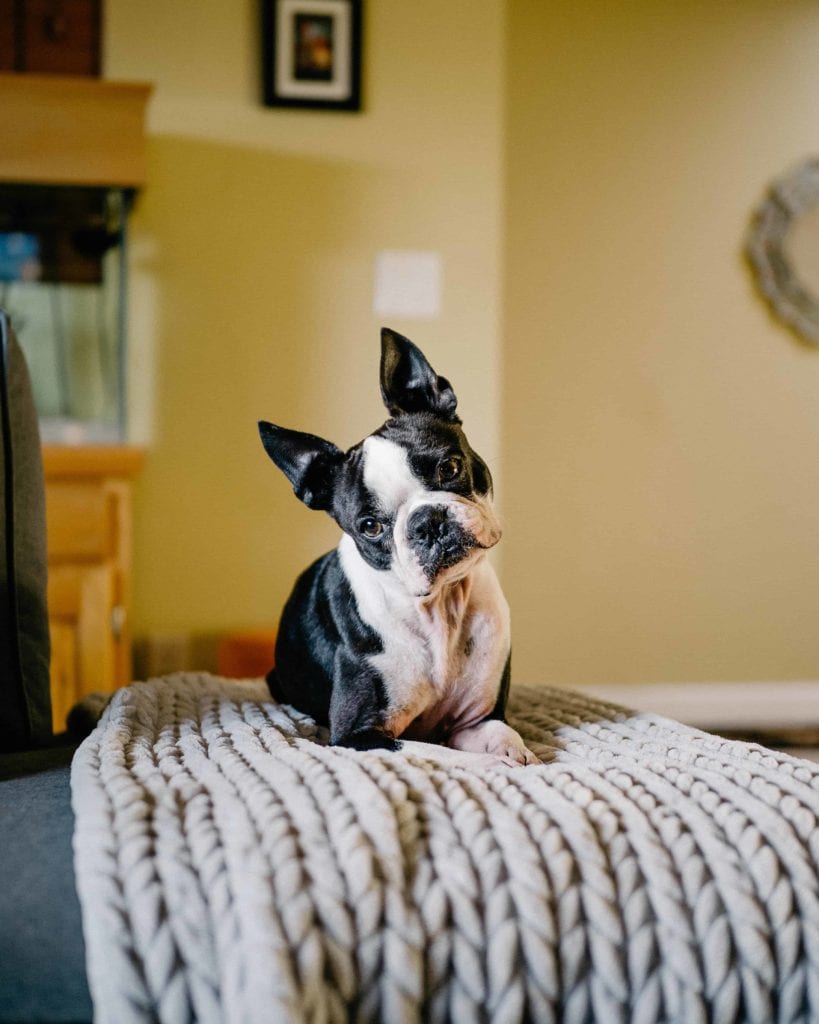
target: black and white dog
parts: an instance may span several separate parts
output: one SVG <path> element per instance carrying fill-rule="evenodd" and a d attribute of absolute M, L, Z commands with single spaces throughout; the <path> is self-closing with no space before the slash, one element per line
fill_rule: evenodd
<path fill-rule="evenodd" d="M 391 419 L 346 453 L 319 437 L 260 422 L 259 429 L 266 452 L 289 479 L 297 496 L 310 508 L 327 511 L 345 533 L 336 549 L 320 558 L 300 576 L 282 614 L 276 645 L 275 666 L 267 678 L 272 695 L 330 726 L 330 743 L 360 749 L 402 747 L 398 737 L 435 742 L 459 750 L 492 755 L 511 765 L 538 763 L 517 732 L 504 722 L 510 675 L 510 631 L 508 606 L 486 554 L 502 534 L 492 503 L 492 480 L 487 466 L 469 445 L 456 412 L 457 399 L 449 382 L 437 374 L 413 342 L 386 328 L 382 330 L 381 393 Z"/>

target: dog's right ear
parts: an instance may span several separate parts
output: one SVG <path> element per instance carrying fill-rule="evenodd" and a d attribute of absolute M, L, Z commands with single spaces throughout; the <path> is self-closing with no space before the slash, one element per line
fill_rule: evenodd
<path fill-rule="evenodd" d="M 451 422 L 460 422 L 456 414 L 457 399 L 449 381 L 436 373 L 422 352 L 413 342 L 389 328 L 383 327 L 381 333 L 382 349 L 380 371 L 381 393 L 385 405 L 392 416 L 402 413 L 429 412 Z"/>
<path fill-rule="evenodd" d="M 258 425 L 261 440 L 268 455 L 287 477 L 297 497 L 309 507 L 318 510 L 330 510 L 336 474 L 344 455 L 333 443 L 313 435 L 280 427 L 265 421 L 260 421 Z"/>

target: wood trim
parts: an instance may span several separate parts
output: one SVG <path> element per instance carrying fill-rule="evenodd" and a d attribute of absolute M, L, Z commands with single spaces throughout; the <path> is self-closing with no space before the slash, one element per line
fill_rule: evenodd
<path fill-rule="evenodd" d="M 3 141 L 0 157 L 0 181 L 19 183 L 138 187 L 146 182 L 145 108 L 153 86 L 146 83 L 112 82 L 77 76 L 0 73 L 0 137 Z"/>
<path fill-rule="evenodd" d="M 64 478 L 93 477 L 114 477 L 132 479 L 137 475 L 143 465 L 145 454 L 144 449 L 131 446 L 102 445 L 98 446 L 68 446 L 48 445 L 43 447 L 43 464 L 46 481 Z"/>

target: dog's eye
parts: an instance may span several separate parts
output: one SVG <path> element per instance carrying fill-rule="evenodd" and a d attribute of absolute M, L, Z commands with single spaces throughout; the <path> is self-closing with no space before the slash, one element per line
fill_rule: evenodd
<path fill-rule="evenodd" d="M 443 483 L 448 483 L 457 479 L 461 473 L 463 464 L 461 459 L 455 456 L 453 456 L 443 460 L 438 467 L 438 474 L 439 480 Z"/>
<path fill-rule="evenodd" d="M 368 516 L 360 520 L 359 525 L 359 532 L 369 539 L 376 539 L 380 537 L 384 531 L 384 527 L 382 523 L 373 517 Z"/>

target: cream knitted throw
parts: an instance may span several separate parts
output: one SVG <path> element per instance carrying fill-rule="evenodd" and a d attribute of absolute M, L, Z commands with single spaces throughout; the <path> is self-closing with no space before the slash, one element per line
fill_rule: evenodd
<path fill-rule="evenodd" d="M 819 765 L 717 738 L 649 714 L 635 714 L 559 690 L 513 688 L 510 720 L 548 764 L 525 768 L 475 766 L 465 754 L 443 765 L 417 745 L 408 753 L 358 752 L 326 746 L 326 737 L 309 719 L 271 701 L 264 685 L 185 673 L 120 690 L 75 757 L 72 775 L 76 865 L 96 1020 L 105 1024 L 193 1021 L 280 1024 L 295 1022 L 566 1022 L 819 1022 Z"/>

